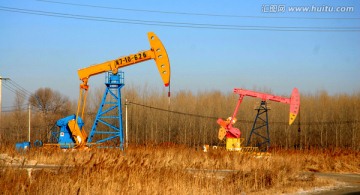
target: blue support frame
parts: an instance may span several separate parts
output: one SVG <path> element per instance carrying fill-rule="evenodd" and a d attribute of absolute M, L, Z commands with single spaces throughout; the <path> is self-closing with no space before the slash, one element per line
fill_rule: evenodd
<path fill-rule="evenodd" d="M 260 105 L 257 109 L 256 107 L 257 113 L 250 135 L 248 139 L 247 146 L 250 146 L 252 139 L 253 136 L 255 136 L 256 147 L 257 147 L 262 151 L 266 151 L 270 145 L 269 127 L 268 122 L 268 111 L 267 102 L 265 101 L 261 101 Z M 266 147 L 262 146 L 267 143 Z"/>
<path fill-rule="evenodd" d="M 110 72 L 108 72 L 105 77 L 105 82 L 106 88 L 93 125 L 88 138 L 88 142 L 90 145 L 94 143 L 102 143 L 110 141 L 114 141 L 117 145 L 114 146 L 123 149 L 124 145 L 123 125 L 122 120 L 121 92 L 121 89 L 124 85 L 124 72 L 118 72 L 117 74 L 113 74 Z M 104 144 L 105 147 L 114 147 L 109 144 Z"/>

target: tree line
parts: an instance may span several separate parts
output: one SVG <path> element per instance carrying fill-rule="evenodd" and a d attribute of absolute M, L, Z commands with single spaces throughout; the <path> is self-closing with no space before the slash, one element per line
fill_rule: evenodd
<path fill-rule="evenodd" d="M 195 147 L 205 144 L 216 145 L 224 145 L 224 141 L 218 140 L 218 131 L 219 127 L 216 122 L 217 118 L 225 119 L 233 114 L 239 96 L 230 92 L 226 93 L 218 91 L 202 91 L 198 92 L 184 91 L 175 92 L 170 100 L 166 95 L 167 92 L 145 87 L 126 86 L 122 91 L 123 123 L 125 129 L 125 106 L 128 111 L 128 144 L 156 144 L 169 143 L 182 144 Z M 360 150 L 360 93 L 330 95 L 325 91 L 320 91 L 313 94 L 301 94 L 300 88 L 301 100 L 300 113 L 293 125 L 288 126 L 289 105 L 269 101 L 269 123 L 270 141 L 272 147 L 292 148 L 303 148 L 317 147 L 324 148 L 350 148 Z M 48 141 L 49 133 L 58 119 L 76 113 L 77 102 L 71 100 L 66 96 L 49 88 L 40 88 L 27 100 L 18 94 L 14 101 L 14 111 L 1 113 L 0 143 L 11 144 L 27 140 L 28 135 L 28 111 L 20 105 L 31 104 L 31 141 L 39 140 Z M 238 121 L 233 125 L 241 130 L 244 140 L 249 137 L 257 111 L 253 109 L 260 104 L 260 99 L 245 97 L 236 116 Z M 85 117 L 85 128 L 89 132 L 101 101 L 103 89 L 95 89 L 89 95 Z M 264 92 L 272 93 L 268 90 Z"/>

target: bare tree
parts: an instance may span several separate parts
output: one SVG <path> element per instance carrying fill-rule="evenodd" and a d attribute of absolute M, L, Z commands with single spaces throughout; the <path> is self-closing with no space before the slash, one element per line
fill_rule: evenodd
<path fill-rule="evenodd" d="M 30 97 L 29 101 L 32 106 L 36 109 L 44 114 L 49 114 L 53 113 L 62 114 L 67 114 L 70 110 L 70 101 L 68 97 L 64 96 L 63 97 L 60 93 L 49 88 L 40 88 L 31 96 Z"/>
<path fill-rule="evenodd" d="M 13 113 L 13 115 L 15 123 L 14 122 L 15 127 L 17 140 L 19 140 L 24 139 L 26 134 L 25 135 L 26 129 L 26 124 L 24 119 L 26 114 L 26 106 L 24 105 L 25 101 L 25 95 L 18 91 L 16 91 L 15 101 L 14 105 L 15 109 Z"/>
<path fill-rule="evenodd" d="M 49 88 L 39 88 L 34 94 L 30 96 L 29 101 L 30 105 L 36 110 L 40 112 L 40 116 L 39 117 L 40 121 L 38 122 L 39 126 L 40 135 L 40 139 L 45 139 L 49 130 L 55 124 L 57 120 L 70 114 L 71 114 L 71 102 L 68 97 L 61 95 L 60 93 Z"/>

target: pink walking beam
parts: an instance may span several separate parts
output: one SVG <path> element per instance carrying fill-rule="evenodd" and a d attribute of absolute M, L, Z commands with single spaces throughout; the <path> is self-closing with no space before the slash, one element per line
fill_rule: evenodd
<path fill-rule="evenodd" d="M 242 100 L 244 96 L 246 96 L 258 98 L 262 99 L 262 101 L 267 101 L 267 100 L 288 104 L 290 104 L 289 125 L 291 125 L 294 121 L 299 111 L 300 105 L 300 95 L 297 88 L 294 88 L 293 90 L 290 98 L 283 97 L 279 96 L 275 96 L 275 95 L 258 92 L 253 91 L 239 88 L 234 88 L 233 92 L 240 95 L 239 102 L 237 106 L 233 115 L 233 119 L 238 111 L 238 107 Z"/>

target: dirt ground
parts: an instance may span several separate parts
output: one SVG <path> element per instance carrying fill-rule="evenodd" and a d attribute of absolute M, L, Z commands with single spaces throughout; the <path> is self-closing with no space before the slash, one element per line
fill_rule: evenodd
<path fill-rule="evenodd" d="M 315 176 L 321 178 L 330 179 L 335 180 L 338 185 L 330 188 L 318 188 L 313 191 L 301 192 L 297 193 L 299 194 L 303 194 L 322 195 L 360 195 L 360 174 L 348 173 L 315 173 Z"/>

